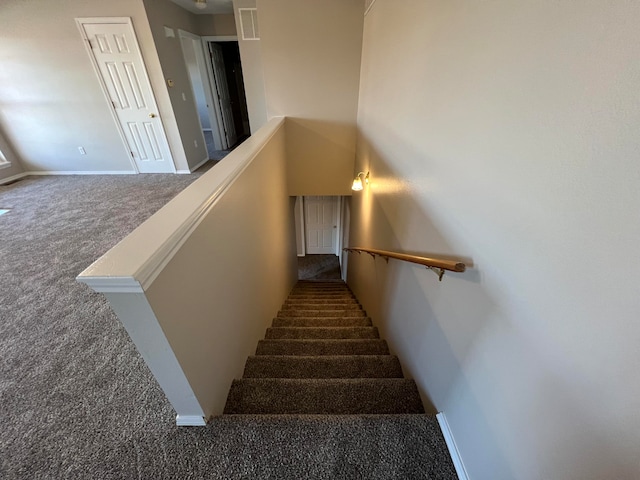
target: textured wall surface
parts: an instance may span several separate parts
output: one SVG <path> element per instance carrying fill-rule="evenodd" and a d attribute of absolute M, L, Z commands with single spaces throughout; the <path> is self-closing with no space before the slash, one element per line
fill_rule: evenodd
<path fill-rule="evenodd" d="M 267 111 L 269 116 L 287 115 L 287 150 L 289 162 L 289 194 L 294 195 L 350 195 L 356 139 L 356 122 L 364 4 L 359 0 L 270 0 L 257 2 L 261 36 L 260 42 L 264 72 Z"/>
<path fill-rule="evenodd" d="M 350 254 L 348 282 L 436 409 L 446 413 L 471 479 L 630 479 L 639 477 L 640 383 L 636 370 L 640 362 L 640 284 L 639 159 L 640 4 L 632 2 L 491 1 L 485 2 L 377 0 L 366 17 L 358 121 L 357 170 L 371 171 L 372 185 L 353 197 L 351 244 L 470 260 L 473 266 L 465 274 L 447 274 L 441 284 L 433 273 L 415 266 Z"/>

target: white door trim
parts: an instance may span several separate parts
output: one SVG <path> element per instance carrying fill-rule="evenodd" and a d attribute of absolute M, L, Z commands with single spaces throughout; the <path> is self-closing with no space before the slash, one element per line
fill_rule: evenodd
<path fill-rule="evenodd" d="M 215 117 L 210 114 L 212 121 L 212 126 L 215 122 L 218 131 L 213 130 L 214 138 L 218 138 L 221 149 L 228 149 L 231 145 L 227 145 L 227 141 L 223 123 L 224 121 L 220 102 L 217 97 L 217 87 L 215 82 L 213 64 L 211 58 L 208 44 L 211 42 L 238 42 L 238 36 L 201 36 L 204 59 L 206 63 L 207 84 L 209 87 L 209 95 L 211 95 L 211 103 Z M 216 141 L 216 146 L 219 144 Z"/>
<path fill-rule="evenodd" d="M 331 254 L 340 255 L 337 252 L 339 247 L 341 232 L 341 225 L 338 219 L 340 218 L 339 207 L 341 200 L 341 196 L 323 195 L 312 195 L 303 197 L 304 223 L 305 254 L 314 254 L 309 252 L 310 248 L 307 243 L 309 237 L 308 228 L 309 230 L 307 211 L 307 207 L 308 197 L 327 197 L 333 199 L 333 214 L 334 226 L 332 234 L 334 237 L 335 244 L 333 252 L 324 254 Z"/>
<path fill-rule="evenodd" d="M 139 53 L 143 68 L 144 79 L 148 82 L 154 103 L 157 107 L 157 103 L 142 52 L 139 45 L 131 17 L 75 17 L 76 24 L 84 41 L 84 46 L 102 90 L 107 105 L 130 162 L 135 173 L 139 173 L 139 169 L 132 154 L 121 124 L 113 106 L 112 101 L 109 95 L 100 70 L 90 44 L 89 40 L 83 27 L 86 24 L 127 24 L 131 29 L 133 33 L 133 41 Z M 176 173 L 175 163 L 164 127 L 164 121 L 160 123 L 170 157 L 168 160 L 174 173 Z"/>
<path fill-rule="evenodd" d="M 215 112 L 215 105 L 211 89 L 211 85 L 207 68 L 208 65 L 204 51 L 204 44 L 201 37 L 186 31 L 178 29 L 178 36 L 181 42 L 184 38 L 192 39 L 193 43 L 202 81 L 206 101 L 208 105 L 207 109 L 211 126 L 211 130 L 213 137 L 215 146 L 217 150 L 222 150 L 222 141 L 220 136 L 216 113 Z M 183 58 L 185 62 L 185 67 L 188 71 L 188 66 L 181 43 L 181 49 L 183 52 Z M 190 81 L 189 82 L 193 98 L 196 98 Z M 200 130 L 204 132 L 199 117 Z M 206 142 L 203 132 L 202 140 L 206 146 Z M 214 124 L 216 128 L 213 128 Z"/>
<path fill-rule="evenodd" d="M 219 42 L 238 41 L 238 36 L 201 36 L 202 40 L 206 42 Z"/>
<path fill-rule="evenodd" d="M 336 249 L 335 253 L 340 259 L 342 248 L 342 211 L 343 197 L 339 195 L 336 200 L 336 223 L 337 227 L 336 236 Z"/>

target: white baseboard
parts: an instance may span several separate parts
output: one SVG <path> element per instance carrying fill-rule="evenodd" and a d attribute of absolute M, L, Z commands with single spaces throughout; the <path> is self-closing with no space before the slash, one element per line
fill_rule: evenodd
<path fill-rule="evenodd" d="M 25 172 L 26 175 L 40 176 L 51 175 L 133 175 L 138 174 L 132 170 L 128 170 L 126 171 L 33 171 Z"/>
<path fill-rule="evenodd" d="M 16 180 L 18 180 L 29 175 L 28 173 L 24 172 L 6 178 L 0 179 L 0 185 L 12 182 Z"/>
<path fill-rule="evenodd" d="M 444 413 L 441 412 L 436 415 L 438 421 L 446 443 L 455 468 L 458 476 L 459 480 L 470 480 L 461 458 L 460 454 L 445 416 Z"/>
<path fill-rule="evenodd" d="M 204 417 L 196 415 L 176 415 L 176 426 L 206 426 L 206 422 Z"/>

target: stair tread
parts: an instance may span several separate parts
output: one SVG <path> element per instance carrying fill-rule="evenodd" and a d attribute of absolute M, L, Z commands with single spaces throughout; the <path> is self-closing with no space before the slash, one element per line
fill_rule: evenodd
<path fill-rule="evenodd" d="M 323 338 L 327 339 L 332 338 L 340 339 L 357 338 L 379 338 L 379 334 L 376 327 L 272 327 L 267 329 L 265 339 L 292 339 L 299 338 L 318 339 Z"/>
<path fill-rule="evenodd" d="M 312 310 L 361 310 L 362 308 L 359 304 L 335 303 L 302 303 L 298 304 L 284 304 L 280 311 Z"/>
<path fill-rule="evenodd" d="M 280 316 L 273 319 L 272 326 L 277 327 L 324 327 L 341 326 L 345 327 L 349 326 L 353 327 L 358 326 L 372 326 L 372 320 L 368 317 L 313 317 L 309 316 L 297 317 Z"/>
<path fill-rule="evenodd" d="M 337 414 L 391 414 L 424 413 L 424 409 L 414 381 L 400 378 L 368 379 L 316 379 L 248 378 L 233 381 L 224 414 L 250 413 L 263 414 L 293 413 Z"/>
<path fill-rule="evenodd" d="M 279 317 L 366 317 L 367 315 L 365 311 L 361 309 L 357 310 L 335 309 L 337 310 L 301 310 L 298 309 L 294 310 L 280 310 L 277 315 Z"/>
<path fill-rule="evenodd" d="M 390 355 L 364 355 L 314 356 L 258 355 L 249 357 L 245 366 L 243 378 L 402 378 L 403 374 L 398 358 Z"/>
<path fill-rule="evenodd" d="M 260 340 L 256 349 L 256 355 L 371 355 L 385 355 L 389 353 L 389 348 L 385 340 L 375 339 L 278 339 Z"/>
<path fill-rule="evenodd" d="M 377 339 L 268 339 L 259 341 L 256 351 L 256 355 L 309 355 L 313 356 L 322 355 L 384 355 L 389 353 L 388 347 L 385 340 Z"/>

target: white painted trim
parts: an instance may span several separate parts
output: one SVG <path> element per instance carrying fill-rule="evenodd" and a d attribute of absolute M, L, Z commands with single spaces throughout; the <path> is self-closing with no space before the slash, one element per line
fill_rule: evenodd
<path fill-rule="evenodd" d="M 107 292 L 105 296 L 141 355 L 178 415 L 187 418 L 199 417 L 201 421 L 206 416 L 199 402 L 149 302 L 144 293 L 115 293 Z"/>
<path fill-rule="evenodd" d="M 146 64 L 137 37 L 137 35 L 131 17 L 75 17 L 76 24 L 84 41 L 84 46 L 102 90 L 105 99 L 107 103 L 107 107 L 116 125 L 116 128 L 122 140 L 125 151 L 133 168 L 135 173 L 139 173 L 138 165 L 133 157 L 121 123 L 114 108 L 106 86 L 95 57 L 92 50 L 91 45 L 84 29 L 84 24 L 103 24 L 124 23 L 130 26 L 134 43 L 139 55 L 142 66 L 142 74 L 148 83 L 151 94 L 151 100 L 157 112 L 160 113 L 154 90 L 148 73 Z M 168 152 L 170 157 L 168 160 L 172 171 L 163 173 L 176 173 L 176 165 L 165 128 L 164 121 L 160 118 L 161 133 Z"/>
<path fill-rule="evenodd" d="M 342 252 L 342 226 L 343 228 L 342 221 L 342 205 L 343 197 L 338 195 L 336 205 L 336 225 L 337 229 L 336 236 L 336 248 L 335 255 L 340 257 Z"/>
<path fill-rule="evenodd" d="M 107 278 L 101 277 L 92 277 L 86 276 L 82 278 L 78 277 L 78 282 L 86 284 L 96 291 L 104 293 L 144 293 L 141 284 L 131 277 L 111 277 Z"/>
<path fill-rule="evenodd" d="M 78 281 L 85 283 L 98 292 L 114 291 L 120 285 L 124 292 L 129 292 L 130 286 L 129 280 L 123 283 L 123 278 L 130 278 L 139 283 L 145 292 L 158 275 L 228 189 L 248 166 L 269 141 L 284 125 L 284 117 L 275 117 L 268 121 L 266 125 L 240 145 L 213 169 L 197 180 L 141 225 L 123 240 L 85 270 L 77 277 Z"/>
<path fill-rule="evenodd" d="M 121 138 L 125 153 L 130 162 L 135 173 L 139 173 L 137 165 L 133 157 L 130 152 L 130 148 L 119 119 L 112 105 L 113 105 L 100 71 L 95 57 L 92 51 L 91 45 L 84 29 L 84 24 L 119 23 L 128 23 L 133 28 L 130 17 L 115 17 L 111 18 L 103 17 L 86 17 L 84 18 L 75 18 L 76 24 L 82 37 L 85 49 L 90 59 L 91 64 L 97 79 L 99 83 L 109 111 L 115 124 L 118 134 Z M 136 47 L 139 48 L 136 38 Z"/>
<path fill-rule="evenodd" d="M 114 171 L 33 171 L 25 172 L 25 174 L 30 175 L 38 176 L 53 175 L 133 175 L 138 173 L 135 171 L 118 171 L 112 170 Z"/>
<path fill-rule="evenodd" d="M 207 423 L 204 417 L 200 416 L 190 415 L 176 415 L 176 426 L 206 426 Z"/>
<path fill-rule="evenodd" d="M 201 37 L 203 41 L 212 42 L 223 42 L 238 41 L 238 37 L 237 35 L 233 36 L 203 36 Z"/>
<path fill-rule="evenodd" d="M 0 158 L 0 169 L 2 169 L 11 167 L 11 163 L 7 161 Z"/>
<path fill-rule="evenodd" d="M 12 176 L 1 179 L 0 180 L 0 185 L 12 182 L 16 180 L 18 180 L 29 175 L 29 173 L 25 172 L 23 172 Z"/>
<path fill-rule="evenodd" d="M 465 468 L 454 438 L 444 413 L 440 411 L 436 416 L 449 451 L 452 460 L 458 476 L 459 480 L 469 480 L 469 477 Z"/>
<path fill-rule="evenodd" d="M 225 129 L 223 111 L 221 103 L 221 97 L 218 93 L 219 88 L 216 78 L 216 69 L 212 57 L 211 47 L 210 43 L 215 43 L 203 40 L 202 45 L 204 53 L 204 59 L 206 66 L 207 81 L 209 82 L 209 93 L 212 98 L 207 100 L 215 117 L 215 122 L 211 121 L 212 126 L 215 124 L 218 130 L 217 134 L 213 131 L 214 143 L 217 149 L 221 150 L 225 150 L 233 147 L 229 143 L 229 138 Z M 223 80 L 226 82 L 226 78 Z"/>
<path fill-rule="evenodd" d="M 205 77 L 208 82 L 208 75 L 206 71 L 202 71 L 206 68 L 206 62 L 202 64 L 205 61 L 201 37 L 178 28 L 178 35 L 186 72 L 190 71 L 185 50 L 185 46 L 182 40 L 191 40 L 191 44 L 200 75 L 200 80 L 202 83 L 202 91 L 205 97 L 205 101 L 207 105 L 207 111 L 209 118 L 211 124 L 211 107 L 212 99 L 211 92 L 207 90 L 208 83 L 205 83 Z M 193 83 L 189 73 L 189 85 L 191 93 L 191 97 L 194 101 L 194 108 L 198 113 L 197 118 L 200 129 L 202 143 L 206 146 L 206 140 L 204 136 L 204 130 L 200 118 L 199 108 L 196 101 L 196 97 Z"/>
<path fill-rule="evenodd" d="M 302 257 L 306 256 L 305 218 L 304 213 L 304 196 L 297 196 L 294 208 L 294 212 L 296 232 L 296 245 L 300 240 L 300 252 L 296 254 L 298 257 Z"/>

